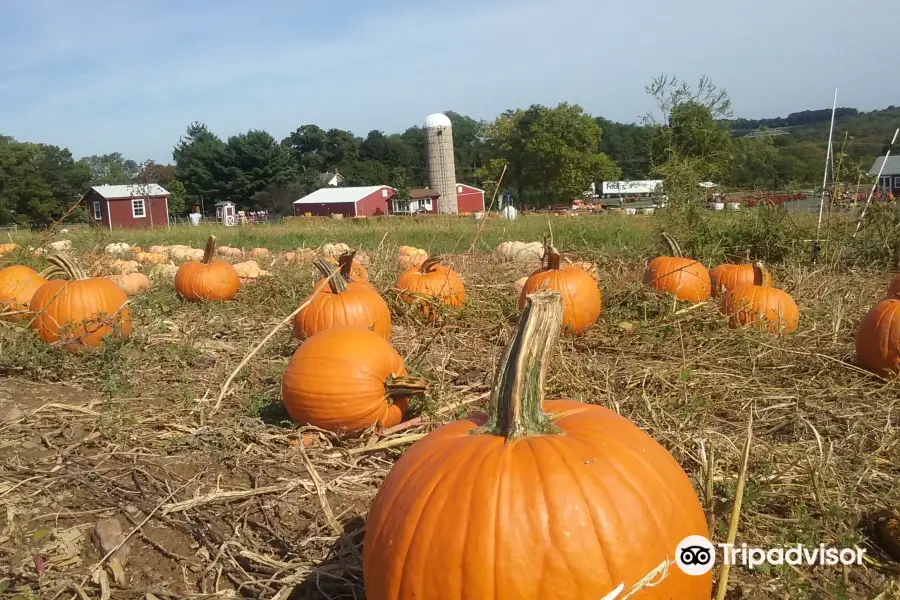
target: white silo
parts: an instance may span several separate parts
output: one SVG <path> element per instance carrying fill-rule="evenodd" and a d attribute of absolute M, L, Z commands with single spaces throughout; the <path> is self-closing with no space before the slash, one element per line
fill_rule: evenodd
<path fill-rule="evenodd" d="M 427 117 L 424 124 L 426 135 L 426 157 L 428 173 L 429 186 L 440 194 L 438 201 L 438 212 L 445 214 L 458 214 L 458 208 L 453 139 L 451 120 L 440 112 Z"/>

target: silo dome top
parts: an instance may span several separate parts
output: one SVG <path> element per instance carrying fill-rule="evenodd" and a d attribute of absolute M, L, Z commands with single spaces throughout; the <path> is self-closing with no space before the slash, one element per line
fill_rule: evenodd
<path fill-rule="evenodd" d="M 436 113 L 427 117 L 424 123 L 424 128 L 451 127 L 451 122 L 449 118 L 445 115 L 441 113 Z"/>

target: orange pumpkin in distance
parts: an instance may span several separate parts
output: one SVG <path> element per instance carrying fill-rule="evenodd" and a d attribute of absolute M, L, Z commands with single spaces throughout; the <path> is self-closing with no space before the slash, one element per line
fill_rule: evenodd
<path fill-rule="evenodd" d="M 749 325 L 761 325 L 771 333 L 791 333 L 797 329 L 799 322 L 799 308 L 791 296 L 782 290 L 769 286 L 765 282 L 770 280 L 762 264 L 757 262 L 754 266 L 754 284 L 741 286 L 726 293 L 722 302 L 722 312 L 729 318 L 729 326 L 733 328 Z"/>
<path fill-rule="evenodd" d="M 754 271 L 754 267 L 753 263 L 737 264 L 722 263 L 709 271 L 711 283 L 711 293 L 713 297 L 719 297 L 723 295 L 728 291 L 735 289 L 741 286 L 754 284 L 755 278 Z M 765 280 L 763 285 L 771 286 L 772 282 L 770 274 L 765 270 Z"/>
<path fill-rule="evenodd" d="M 0 319 L 16 321 L 27 321 L 31 319 L 30 306 L 34 294 L 47 280 L 31 268 L 21 265 L 13 265 L 0 270 Z"/>
<path fill-rule="evenodd" d="M 554 290 L 561 293 L 563 300 L 563 327 L 573 334 L 579 335 L 595 324 L 601 312 L 602 294 L 593 277 L 579 267 L 572 264 L 561 265 L 560 254 L 551 244 L 545 244 L 546 266 L 534 272 L 526 281 L 519 298 L 519 309 L 523 309 L 528 295 L 541 290 Z"/>
<path fill-rule="evenodd" d="M 61 343 L 69 352 L 89 347 L 100 347 L 105 337 L 115 335 L 125 337 L 131 334 L 132 322 L 126 293 L 111 280 L 101 277 L 92 277 L 80 266 L 70 259 L 60 255 L 48 257 L 51 268 L 43 272 L 49 280 L 36 290 L 31 300 L 31 309 L 35 316 L 30 323 L 44 343 Z M 53 279 L 56 277 L 66 277 L 67 279 Z"/>
<path fill-rule="evenodd" d="M 240 280 L 237 273 L 232 265 L 224 260 L 214 259 L 216 248 L 216 236 L 210 236 L 207 243 L 202 261 L 190 261 L 181 265 L 176 273 L 174 285 L 177 294 L 189 301 L 225 301 L 233 299 L 240 287 Z"/>
<path fill-rule="evenodd" d="M 675 554 L 678 543 L 689 535 L 708 535 L 706 517 L 688 476 L 667 450 L 627 419 L 601 406 L 566 400 L 543 401 L 544 376 L 563 321 L 560 293 L 546 290 L 528 297 L 515 335 L 507 347 L 494 384 L 490 415 L 478 414 L 440 427 L 412 445 L 395 464 L 375 498 L 368 513 L 363 552 L 365 595 L 370 600 L 471 598 L 481 600 L 601 600 L 621 584 L 627 590 Z M 673 565 L 659 584 L 640 591 L 641 600 L 709 600 L 713 575 L 689 576 Z"/>
<path fill-rule="evenodd" d="M 400 298 L 409 303 L 419 305 L 425 314 L 430 314 L 430 303 L 438 303 L 452 307 L 459 307 L 464 305 L 466 298 L 465 288 L 459 276 L 451 269 L 441 264 L 442 258 L 437 256 L 425 260 L 419 267 L 411 267 L 402 273 L 396 282 L 396 287 L 400 292 Z"/>
<path fill-rule="evenodd" d="M 352 326 L 371 329 L 389 342 L 391 333 L 391 320 L 390 311 L 385 301 L 374 287 L 367 280 L 357 280 L 352 274 L 352 255 L 341 256 L 341 270 L 337 272 L 327 260 L 317 259 L 314 264 L 323 277 L 314 287 L 312 293 L 300 304 L 310 303 L 294 316 L 294 335 L 299 339 L 310 337 L 321 331 L 335 327 Z"/>
<path fill-rule="evenodd" d="M 341 433 L 353 433 L 365 430 L 374 424 L 384 427 L 391 427 L 401 422 L 411 397 L 424 393 L 428 385 L 424 380 L 408 377 L 401 357 L 383 337 L 372 331 L 357 327 L 341 327 L 323 330 L 305 341 L 291 357 L 283 379 L 282 392 L 284 406 L 292 420 L 299 424 L 309 424 L 330 431 Z"/>
<path fill-rule="evenodd" d="M 891 297 L 881 301 L 872 308 L 861 321 L 856 331 L 855 344 L 858 362 L 865 368 L 879 375 L 887 375 L 893 372 L 900 372 L 900 297 Z"/>
<path fill-rule="evenodd" d="M 643 277 L 643 283 L 660 291 L 669 293 L 681 300 L 692 302 L 703 302 L 709 298 L 711 285 L 709 272 L 703 264 L 693 259 L 683 257 L 680 248 L 675 240 L 668 233 L 662 233 L 663 237 L 670 249 L 672 256 L 661 256 L 650 261 Z"/>
<path fill-rule="evenodd" d="M 327 257 L 325 260 L 333 266 L 337 266 L 343 270 L 342 261 L 345 256 L 350 256 L 351 263 L 350 276 L 355 279 L 368 281 L 368 273 L 366 268 L 360 263 L 353 258 L 354 252 L 341 255 L 337 260 L 333 257 Z"/>

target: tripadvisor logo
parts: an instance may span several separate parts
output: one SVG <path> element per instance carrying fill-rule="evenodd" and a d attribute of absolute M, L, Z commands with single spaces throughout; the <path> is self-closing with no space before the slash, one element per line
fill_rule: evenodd
<path fill-rule="evenodd" d="M 866 549 L 857 547 L 849 548 L 826 547 L 823 543 L 815 547 L 809 547 L 799 543 L 789 546 L 765 549 L 742 544 L 738 547 L 733 544 L 718 544 L 722 562 L 729 565 L 740 565 L 751 570 L 764 564 L 775 565 L 810 566 L 861 565 Z M 694 576 L 704 575 L 712 569 L 716 560 L 716 547 L 706 537 L 699 535 L 685 537 L 676 547 L 675 562 L 684 573 Z"/>

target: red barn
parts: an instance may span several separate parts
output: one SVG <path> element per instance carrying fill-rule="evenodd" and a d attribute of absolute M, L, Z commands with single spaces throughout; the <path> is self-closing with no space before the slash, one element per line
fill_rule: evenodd
<path fill-rule="evenodd" d="M 111 230 L 115 227 L 130 228 L 144 228 L 169 225 L 168 212 L 168 200 L 170 193 L 157 184 L 143 184 L 139 185 L 109 185 L 93 186 L 82 199 L 94 222 Z"/>
<path fill-rule="evenodd" d="M 465 184 L 457 184 L 457 194 L 458 210 L 460 213 L 467 212 L 483 212 L 485 209 L 485 191 Z"/>
<path fill-rule="evenodd" d="M 308 213 L 313 216 L 328 216 L 334 214 L 341 214 L 346 217 L 363 216 L 376 216 L 388 214 L 388 200 L 394 196 L 396 190 L 388 186 L 367 186 L 365 187 L 331 187 L 323 188 L 293 202 L 295 215 L 299 216 Z"/>

